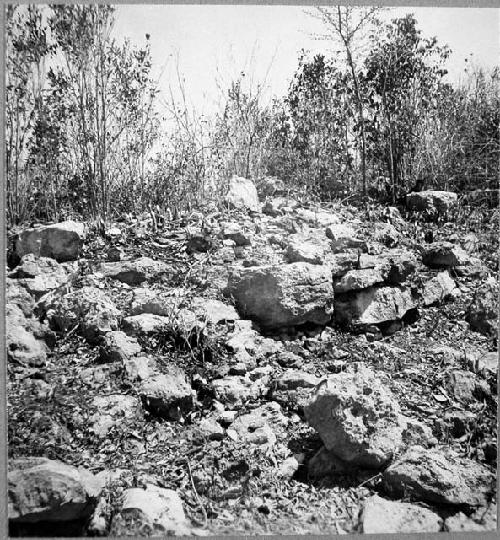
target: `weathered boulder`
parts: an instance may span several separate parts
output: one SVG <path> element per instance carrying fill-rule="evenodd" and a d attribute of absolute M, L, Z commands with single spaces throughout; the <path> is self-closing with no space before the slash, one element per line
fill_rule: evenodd
<path fill-rule="evenodd" d="M 318 235 L 295 234 L 290 236 L 288 243 L 286 254 L 287 259 L 289 263 L 300 262 L 304 262 L 319 265 L 323 264 L 326 256 L 330 250 L 328 244 Z"/>
<path fill-rule="evenodd" d="M 35 305 L 34 298 L 27 292 L 25 288 L 20 285 L 18 281 L 7 277 L 6 280 L 6 288 L 5 299 L 6 305 L 15 305 L 19 307 L 23 314 L 27 317 L 32 316 Z"/>
<path fill-rule="evenodd" d="M 369 288 L 374 285 L 384 283 L 385 279 L 383 271 L 379 266 L 374 268 L 369 268 L 357 270 L 350 270 L 340 278 L 334 281 L 334 292 L 337 294 L 360 290 Z"/>
<path fill-rule="evenodd" d="M 145 489 L 141 488 L 130 488 L 125 491 L 121 510 L 113 517 L 111 526 L 110 535 L 114 537 L 129 536 L 186 536 L 192 534 L 185 515 L 181 499 L 175 491 L 148 484 Z"/>
<path fill-rule="evenodd" d="M 295 390 L 298 388 L 313 388 L 320 383 L 321 379 L 312 374 L 300 370 L 288 369 L 281 375 L 275 379 L 274 384 L 277 390 Z"/>
<path fill-rule="evenodd" d="M 9 360 L 24 366 L 32 366 L 37 367 L 45 365 L 47 357 L 47 346 L 42 340 L 38 339 L 28 330 L 11 318 L 7 317 L 6 324 L 6 339 L 7 355 Z"/>
<path fill-rule="evenodd" d="M 84 519 L 90 516 L 97 501 L 99 487 L 93 475 L 88 471 L 65 464 L 61 462 L 40 457 L 24 458 L 9 460 L 8 485 L 8 515 L 10 523 L 63 522 Z"/>
<path fill-rule="evenodd" d="M 396 287 L 373 287 L 357 291 L 336 295 L 334 301 L 334 307 L 335 319 L 338 324 L 342 326 L 353 327 L 371 325 L 376 325 L 387 322 L 401 320 L 407 312 L 415 308 L 416 305 L 414 301 L 410 290 L 401 286 Z"/>
<path fill-rule="evenodd" d="M 489 336 L 496 337 L 498 332 L 499 288 L 498 283 L 494 278 L 490 278 L 477 290 L 475 295 L 466 315 L 466 320 L 470 325 L 472 329 Z"/>
<path fill-rule="evenodd" d="M 406 197 L 406 205 L 408 209 L 420 212 L 425 211 L 443 213 L 448 211 L 456 205 L 458 198 L 457 193 L 447 191 L 425 190 L 427 191 L 415 192 L 409 193 Z"/>
<path fill-rule="evenodd" d="M 184 289 L 176 289 L 168 291 L 160 291 L 147 288 L 136 288 L 133 292 L 133 296 L 130 308 L 131 315 L 150 314 L 166 317 L 174 317 L 176 313 L 185 302 L 187 293 Z"/>
<path fill-rule="evenodd" d="M 358 248 L 366 251 L 366 242 L 358 238 L 355 231 L 352 226 L 346 224 L 338 223 L 330 225 L 326 228 L 326 235 L 331 241 L 331 248 L 334 253 L 338 253 L 349 249 Z"/>
<path fill-rule="evenodd" d="M 156 261 L 148 257 L 142 257 L 133 261 L 123 261 L 102 263 L 99 268 L 99 273 L 105 277 L 117 280 L 132 286 L 140 285 L 144 281 L 157 278 L 170 272 L 172 267 L 163 261 Z"/>
<path fill-rule="evenodd" d="M 31 253 L 39 257 L 49 257 L 55 259 L 59 262 L 73 260 L 77 259 L 81 250 L 85 236 L 84 224 L 79 222 L 69 221 L 59 223 L 45 226 L 40 226 L 22 231 L 17 237 L 15 243 L 15 250 L 17 255 L 21 258 L 25 255 Z"/>
<path fill-rule="evenodd" d="M 200 432 L 206 437 L 210 440 L 222 440 L 224 437 L 224 430 L 217 420 L 214 418 L 203 418 L 200 422 L 197 427 Z"/>
<path fill-rule="evenodd" d="M 228 192 L 225 198 L 226 203 L 231 207 L 246 209 L 253 211 L 260 211 L 260 205 L 255 184 L 250 180 L 235 175 L 230 179 Z"/>
<path fill-rule="evenodd" d="M 461 457 L 450 449 L 446 453 L 438 449 L 426 449 L 420 446 L 416 446 L 410 449 L 384 471 L 383 476 L 384 487 L 389 494 L 396 497 L 409 496 L 413 499 L 431 503 L 468 506 L 472 507 L 485 505 L 495 486 L 495 476 L 484 466 L 474 461 Z"/>
<path fill-rule="evenodd" d="M 226 304 L 218 300 L 209 298 L 196 297 L 192 299 L 190 307 L 200 321 L 206 322 L 215 325 L 222 323 L 235 321 L 241 318 L 240 317 L 235 308 L 231 305 Z"/>
<path fill-rule="evenodd" d="M 299 208 L 296 212 L 297 217 L 301 220 L 307 223 L 312 226 L 317 227 L 327 227 L 334 224 L 337 224 L 341 221 L 338 215 L 334 213 L 319 209 L 309 209 Z"/>
<path fill-rule="evenodd" d="M 439 515 L 426 508 L 421 507 L 414 504 L 390 501 L 375 495 L 364 501 L 360 521 L 362 532 L 366 534 L 414 533 L 433 533 L 440 532 L 442 527 L 442 520 Z"/>
<path fill-rule="evenodd" d="M 156 415 L 172 420 L 179 420 L 193 407 L 193 393 L 184 373 L 181 369 L 171 366 L 166 373 L 156 374 L 144 380 L 138 388 L 138 393 L 146 409 Z"/>
<path fill-rule="evenodd" d="M 330 306 L 333 295 L 333 289 L 330 268 L 323 266 L 318 266 L 299 262 L 280 266 L 271 265 L 259 267 L 252 267 L 232 272 L 229 277 L 226 293 L 234 298 L 239 313 L 255 321 L 262 327 L 275 328 L 300 325 L 309 322 L 319 324 L 326 324 L 331 318 Z"/>
<path fill-rule="evenodd" d="M 304 409 L 306 421 L 317 430 L 326 448 L 346 462 L 370 468 L 381 468 L 389 462 L 402 443 L 402 433 L 406 426 L 396 399 L 372 370 L 362 364 L 354 364 L 349 371 L 330 376 L 317 386 Z"/>
<path fill-rule="evenodd" d="M 112 331 L 105 334 L 102 345 L 100 348 L 100 360 L 106 362 L 124 362 L 141 353 L 141 347 L 135 338 L 128 336 L 123 331 Z"/>
<path fill-rule="evenodd" d="M 470 257 L 463 249 L 456 245 L 449 242 L 435 242 L 426 248 L 422 255 L 422 262 L 427 266 L 434 268 L 452 268 L 458 266 L 469 265 Z"/>
<path fill-rule="evenodd" d="M 168 317 L 146 313 L 142 314 L 134 315 L 126 317 L 122 320 L 122 327 L 125 333 L 131 336 L 135 336 L 143 334 L 153 334 L 167 331 L 172 320 Z"/>
<path fill-rule="evenodd" d="M 422 301 L 425 306 L 430 306 L 434 304 L 442 302 L 454 297 L 459 291 L 454 281 L 450 276 L 448 272 L 444 271 L 439 273 L 424 284 L 424 288 L 422 294 Z"/>
<path fill-rule="evenodd" d="M 97 342 L 99 337 L 110 331 L 118 330 L 118 319 L 121 313 L 103 291 L 94 287 L 86 286 L 80 289 L 64 294 L 55 291 L 43 297 L 43 305 L 47 318 L 53 329 L 66 332 L 78 326 L 80 334 L 92 343 Z"/>
<path fill-rule="evenodd" d="M 68 282 L 69 277 L 63 266 L 53 259 L 46 257 L 37 257 L 33 254 L 26 254 L 21 260 L 20 264 L 13 271 L 9 273 L 9 278 L 17 278 L 17 283 L 24 288 L 37 299 L 51 290 L 55 289 Z"/>
<path fill-rule="evenodd" d="M 479 508 L 469 516 L 468 516 L 461 512 L 447 518 L 444 524 L 444 531 L 448 532 L 477 531 L 483 532 L 486 531 L 497 531 L 497 507 L 496 503 L 490 503 L 486 509 L 483 508 Z"/>
<path fill-rule="evenodd" d="M 134 357 L 124 360 L 123 364 L 125 373 L 130 381 L 141 381 L 146 379 L 153 375 L 156 369 L 156 365 L 154 361 L 150 358 L 143 356 L 137 356 L 139 357 Z"/>
<path fill-rule="evenodd" d="M 414 254 L 404 249 L 393 249 L 395 250 L 390 250 L 381 257 L 381 262 L 374 267 L 380 268 L 387 284 L 396 285 L 405 282 L 415 271 L 417 267 L 417 261 Z"/>
<path fill-rule="evenodd" d="M 463 513 L 461 512 L 447 518 L 444 523 L 444 532 L 484 532 L 488 530 L 496 529 L 496 526 L 489 529 L 484 525 L 478 523 Z"/>

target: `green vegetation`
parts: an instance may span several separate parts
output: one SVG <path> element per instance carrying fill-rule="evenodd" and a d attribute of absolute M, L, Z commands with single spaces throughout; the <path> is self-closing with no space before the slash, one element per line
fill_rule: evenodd
<path fill-rule="evenodd" d="M 280 177 L 290 189 L 306 189 L 309 194 L 325 199 L 363 195 L 396 201 L 415 185 L 462 192 L 497 188 L 499 148 L 499 70 L 470 69 L 464 82 L 454 87 L 444 80 L 449 49 L 422 35 L 412 14 L 383 24 L 376 9 L 318 8 L 316 15 L 325 24 L 325 37 L 341 47 L 338 55 L 310 57 L 303 51 L 286 95 L 265 105 L 260 87 L 248 88 L 239 77 L 225 91 L 222 109 L 212 118 L 201 118 L 187 106 L 187 99 L 167 104 L 171 122 L 163 128 L 158 87 L 152 76 L 151 55 L 147 40 L 143 48 L 117 42 L 113 34 L 114 7 L 110 6 L 7 6 L 7 108 L 6 112 L 7 214 L 9 226 L 30 221 L 57 220 L 72 216 L 107 219 L 120 213 L 151 211 L 174 215 L 218 199 L 229 177 L 236 174 L 258 181 L 268 175 Z"/>

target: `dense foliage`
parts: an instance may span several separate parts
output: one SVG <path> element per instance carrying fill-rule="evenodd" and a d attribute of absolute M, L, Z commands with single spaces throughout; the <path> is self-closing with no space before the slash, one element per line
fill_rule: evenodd
<path fill-rule="evenodd" d="M 258 180 L 268 175 L 280 177 L 290 188 L 304 187 L 311 194 L 324 198 L 361 194 L 396 200 L 415 186 L 466 191 L 496 187 L 499 155 L 499 72 L 470 68 L 463 83 L 453 86 L 444 81 L 449 48 L 423 37 L 412 14 L 383 24 L 376 9 L 318 8 L 318 18 L 325 24 L 326 36 L 341 48 L 335 53 L 310 56 L 303 50 L 286 96 L 265 103 L 261 86 L 250 87 L 243 72 L 224 92 L 221 109 L 211 118 L 203 117 L 190 107 L 184 92 L 180 103 L 172 98 L 160 115 L 148 36 L 143 47 L 117 42 L 113 34 L 114 8 L 110 6 L 11 6 L 7 7 L 7 101 L 6 118 L 7 212 L 9 225 L 32 220 L 55 220 L 74 214 L 105 219 L 114 213 L 152 211 L 176 213 L 218 198 L 229 176 L 236 174 Z"/>

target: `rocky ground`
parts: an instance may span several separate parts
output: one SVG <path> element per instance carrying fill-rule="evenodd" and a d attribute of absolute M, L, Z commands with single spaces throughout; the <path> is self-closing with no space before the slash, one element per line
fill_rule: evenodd
<path fill-rule="evenodd" d="M 497 297 L 498 211 L 481 210 L 478 220 L 449 193 L 425 192 L 411 196 L 407 209 L 340 204 L 306 205 L 271 181 L 258 196 L 253 183 L 237 177 L 231 181 L 226 210 L 211 209 L 160 224 L 155 216 L 127 216 L 100 232 L 75 221 L 12 231 L 6 292 L 8 365 L 9 517 L 11 535 L 294 534 L 311 533 L 481 531 L 496 529 Z"/>

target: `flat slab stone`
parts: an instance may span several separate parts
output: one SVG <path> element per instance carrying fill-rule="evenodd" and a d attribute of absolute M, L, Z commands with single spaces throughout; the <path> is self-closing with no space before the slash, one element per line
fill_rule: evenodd
<path fill-rule="evenodd" d="M 414 504 L 405 503 L 401 502 L 389 501 L 375 495 L 366 500 L 364 503 L 361 516 L 361 522 L 362 532 L 366 534 L 414 533 L 436 533 L 441 531 L 442 525 L 442 520 L 439 515 L 426 508 L 421 507 Z"/>
<path fill-rule="evenodd" d="M 78 259 L 85 237 L 85 228 L 83 223 L 72 221 L 66 221 L 60 223 L 37 227 L 23 230 L 17 237 L 15 243 L 15 249 L 17 256 L 22 257 L 27 254 L 31 253 L 39 257 L 50 257 L 60 262 L 74 260 Z"/>
<path fill-rule="evenodd" d="M 452 449 L 445 452 L 439 449 L 427 449 L 420 446 L 416 446 L 410 449 L 384 471 L 383 476 L 383 481 L 386 491 L 393 496 L 399 497 L 411 495 L 412 499 L 432 503 L 474 507 L 479 506 L 485 506 L 495 487 L 495 476 L 484 466 L 475 461 L 460 457 Z"/>

